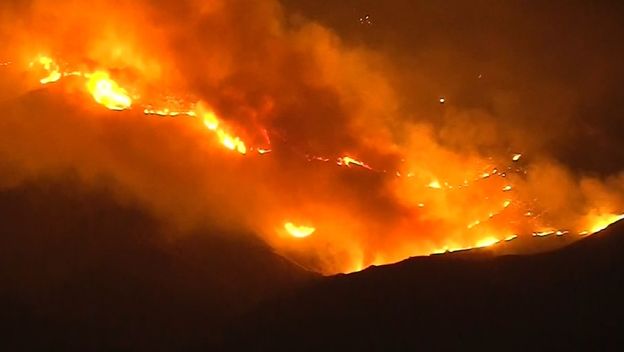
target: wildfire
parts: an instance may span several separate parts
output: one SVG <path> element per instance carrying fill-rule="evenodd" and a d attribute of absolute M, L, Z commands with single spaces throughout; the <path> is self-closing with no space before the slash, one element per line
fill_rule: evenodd
<path fill-rule="evenodd" d="M 412 238 L 403 240 L 407 245 L 400 243 L 386 253 L 375 253 L 369 261 L 363 254 L 358 240 L 340 242 L 352 258 L 344 258 L 343 263 L 357 262 L 357 266 L 347 265 L 352 270 L 360 269 L 374 263 L 380 264 L 397 261 L 412 255 L 449 252 L 474 248 L 482 248 L 513 240 L 519 236 L 547 237 L 554 234 L 561 236 L 569 232 L 577 234 L 578 228 L 557 231 L 552 228 L 568 228 L 566 224 L 555 225 L 539 222 L 539 218 L 544 211 L 535 199 L 522 198 L 521 177 L 513 177 L 527 172 L 522 169 L 524 162 L 518 163 L 524 155 L 518 153 L 504 157 L 504 166 L 490 161 L 468 165 L 471 170 L 464 173 L 446 169 L 446 165 L 423 165 L 423 174 L 412 165 L 400 170 L 378 170 L 363 161 L 348 155 L 338 157 L 326 155 L 313 157 L 303 151 L 310 161 L 321 161 L 332 167 L 360 168 L 376 172 L 382 177 L 391 176 L 407 188 L 408 177 L 414 185 L 413 195 L 401 188 L 398 192 L 410 198 L 412 209 L 417 208 L 417 213 L 409 214 L 457 231 L 457 238 L 445 238 L 434 245 L 443 250 L 434 250 L 430 247 L 413 245 L 418 242 Z M 172 98 L 163 103 L 139 95 L 133 99 L 127 90 L 111 77 L 107 66 L 100 66 L 94 71 L 63 71 L 58 63 L 48 56 L 39 56 L 30 66 L 39 65 L 45 72 L 45 76 L 38 81 L 45 85 L 69 76 L 75 76 L 79 80 L 85 80 L 86 89 L 97 103 L 109 109 L 119 111 L 139 105 L 145 115 L 168 117 L 186 116 L 203 128 L 225 148 L 243 155 L 250 151 L 256 151 L 258 155 L 270 154 L 275 146 L 271 145 L 267 132 L 263 129 L 267 139 L 266 148 L 250 147 L 238 135 L 238 125 L 230 123 L 202 101 Z M 283 239 L 284 231 L 291 237 L 303 239 L 317 232 L 315 227 L 287 222 L 283 224 L 283 230 L 279 228 L 280 221 L 271 218 L 271 230 L 274 235 Z M 579 234 L 588 234 L 598 232 L 614 222 L 623 219 L 624 215 L 609 214 L 585 217 L 586 230 Z M 415 227 L 402 227 L 395 231 L 411 232 L 419 227 L 417 222 Z M 297 246 L 305 247 L 314 241 L 296 241 Z M 315 235 L 320 238 L 328 232 L 324 223 L 324 232 Z M 136 87 L 128 87 L 130 92 L 135 92 Z M 423 190 L 424 185 L 435 192 Z M 402 246 L 411 248 L 406 251 Z M 363 222 L 369 219 L 358 219 Z"/>
<path fill-rule="evenodd" d="M 494 237 L 487 237 L 478 241 L 475 245 L 476 248 L 479 248 L 488 247 L 498 243 L 500 240 Z"/>
<path fill-rule="evenodd" d="M 192 110 L 188 111 L 184 111 L 170 110 L 169 108 L 157 109 L 149 108 L 145 108 L 144 110 L 144 114 L 147 115 L 154 115 L 164 117 L 175 117 L 179 116 L 184 115 L 191 117 L 195 117 L 196 113 Z"/>
<path fill-rule="evenodd" d="M 85 76 L 88 78 L 87 84 L 87 88 L 96 102 L 104 106 L 109 109 L 120 111 L 130 108 L 132 104 L 132 99 L 128 96 L 127 91 L 118 85 L 115 81 L 111 79 L 108 73 L 101 71 L 97 71 L 93 73 Z"/>
<path fill-rule="evenodd" d="M 39 64 L 47 72 L 47 76 L 40 79 L 40 84 L 46 84 L 55 82 L 61 79 L 62 76 L 59 65 L 51 58 L 47 56 L 39 56 L 37 60 L 31 63 L 30 65 L 32 68 L 35 64 Z"/>
<path fill-rule="evenodd" d="M 296 225 L 291 222 L 286 222 L 284 225 L 284 229 L 292 236 L 296 238 L 304 238 L 309 236 L 313 234 L 316 230 L 314 227 L 306 226 L 300 226 Z"/>
<path fill-rule="evenodd" d="M 63 77 L 74 76 L 80 76 L 87 79 L 86 84 L 87 91 L 91 94 L 94 100 L 99 104 L 111 110 L 120 111 L 132 108 L 133 102 L 126 89 L 122 87 L 114 80 L 110 76 L 106 71 L 100 70 L 93 72 L 84 72 L 76 71 L 62 72 L 59 65 L 51 58 L 47 56 L 39 56 L 37 60 L 31 63 L 31 67 L 38 63 L 47 73 L 47 76 L 39 80 L 41 84 L 47 84 L 58 81 Z M 154 109 L 150 104 L 143 109 L 144 115 L 152 115 L 174 117 L 183 115 L 193 117 L 200 115 L 203 123 L 210 131 L 214 132 L 221 144 L 228 149 L 243 154 L 247 154 L 247 147 L 240 137 L 234 136 L 227 132 L 214 112 L 206 109 L 201 104 L 197 104 L 196 109 L 180 111 L 168 108 Z"/>
<path fill-rule="evenodd" d="M 365 168 L 365 169 L 372 170 L 370 166 L 363 162 L 347 156 L 339 158 L 338 157 L 337 163 L 340 167 L 341 166 L 351 167 L 351 165 L 354 165 Z"/>
<path fill-rule="evenodd" d="M 238 137 L 234 137 L 228 134 L 222 130 L 217 130 L 217 134 L 218 138 L 222 145 L 223 145 L 228 149 L 233 150 L 231 151 L 236 151 L 241 154 L 246 154 L 247 148 L 244 142 Z"/>
<path fill-rule="evenodd" d="M 202 110 L 201 117 L 204 125 L 208 130 L 213 131 L 216 135 L 220 143 L 228 149 L 239 153 L 243 155 L 247 153 L 247 148 L 245 143 L 238 137 L 233 136 L 226 132 L 221 126 L 221 124 L 218 118 L 214 112 L 200 105 L 199 109 Z"/>
<path fill-rule="evenodd" d="M 595 233 L 601 231 L 605 229 L 610 225 L 620 220 L 624 219 L 624 214 L 617 215 L 615 214 L 606 214 L 600 215 L 595 217 L 592 221 L 592 223 L 589 230 L 584 232 Z"/>
<path fill-rule="evenodd" d="M 519 236 L 515 234 L 508 236 L 504 239 L 507 242 L 514 240 Z"/>
<path fill-rule="evenodd" d="M 439 181 L 437 180 L 432 180 L 428 185 L 429 188 L 436 189 L 442 189 L 442 187 Z"/>

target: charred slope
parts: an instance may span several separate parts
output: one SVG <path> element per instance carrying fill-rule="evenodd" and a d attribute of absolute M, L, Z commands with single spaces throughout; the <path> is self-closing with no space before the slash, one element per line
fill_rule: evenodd
<path fill-rule="evenodd" d="M 551 348 L 594 349 L 620 342 L 623 313 L 624 282 L 624 223 L 621 222 L 602 232 L 554 252 L 525 256 L 490 257 L 486 256 L 446 255 L 410 259 L 394 265 L 370 268 L 360 273 L 332 277 L 261 309 L 236 326 L 231 333 L 228 348 L 252 348 L 263 350 L 287 348 L 298 350 L 354 350 L 463 349 L 481 348 L 546 350 Z"/>
<path fill-rule="evenodd" d="M 117 204 L 105 191 L 85 191 L 71 185 L 71 176 L 62 183 L 36 183 L 0 192 L 0 327 L 0 350 L 115 351 L 203 350 L 218 340 L 225 322 L 278 292 L 295 287 L 316 277 L 293 266 L 256 241 L 249 238 L 201 233 L 174 240 L 166 240 L 166 235 L 156 221 L 137 209 Z"/>

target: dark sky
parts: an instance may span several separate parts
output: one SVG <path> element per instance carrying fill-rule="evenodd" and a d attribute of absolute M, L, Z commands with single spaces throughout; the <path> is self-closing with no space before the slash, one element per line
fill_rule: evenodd
<path fill-rule="evenodd" d="M 404 97 L 413 110 L 422 113 L 416 118 L 437 120 L 425 109 L 433 98 L 442 94 L 459 109 L 482 109 L 516 129 L 520 124 L 523 134 L 541 136 L 537 148 L 547 149 L 566 163 L 588 172 L 614 173 L 620 170 L 624 157 L 620 136 L 623 132 L 624 94 L 620 86 L 624 78 L 624 5 L 618 1 L 449 1 L 439 2 L 402 0 L 384 1 L 366 0 L 326 1 L 304 0 L 283 0 L 284 4 L 333 28 L 348 42 L 364 44 L 391 56 L 400 74 Z M 371 24 L 361 24 L 359 18 L 369 15 Z"/>

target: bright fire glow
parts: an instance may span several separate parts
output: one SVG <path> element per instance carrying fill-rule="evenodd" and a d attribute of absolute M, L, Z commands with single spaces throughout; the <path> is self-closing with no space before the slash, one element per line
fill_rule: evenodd
<path fill-rule="evenodd" d="M 442 187 L 439 181 L 435 180 L 432 180 L 428 185 L 429 188 L 436 189 L 441 189 Z"/>
<path fill-rule="evenodd" d="M 112 110 L 124 110 L 130 108 L 132 104 L 132 100 L 128 95 L 125 89 L 119 86 L 115 81 L 111 79 L 108 73 L 102 71 L 98 71 L 88 75 L 87 88 L 96 102 Z"/>
<path fill-rule="evenodd" d="M 309 236 L 315 232 L 317 230 L 313 227 L 307 226 L 300 226 L 296 225 L 291 222 L 286 222 L 284 225 L 284 229 L 292 236 L 296 238 L 304 238 Z"/>
<path fill-rule="evenodd" d="M 47 56 L 40 56 L 35 62 L 31 63 L 31 67 L 35 65 L 35 63 L 40 65 L 48 74 L 47 76 L 40 79 L 40 84 L 46 84 L 55 82 L 61 79 L 62 76 L 59 65 L 51 58 Z"/>
<path fill-rule="evenodd" d="M 493 245 L 499 242 L 499 239 L 498 239 L 494 237 L 487 237 L 480 240 L 476 243 L 475 247 L 479 248 L 492 246 Z"/>
<path fill-rule="evenodd" d="M 595 233 L 601 231 L 605 229 L 610 225 L 620 220 L 624 219 L 624 214 L 619 215 L 611 214 L 604 215 L 597 216 L 595 219 L 594 218 L 590 227 L 589 233 Z"/>
<path fill-rule="evenodd" d="M 203 124 L 208 130 L 213 131 L 216 135 L 220 143 L 228 149 L 239 153 L 243 155 L 247 153 L 247 146 L 239 137 L 233 136 L 224 130 L 220 121 L 216 114 L 211 110 L 207 109 L 201 105 L 199 108 L 203 112 L 200 115 L 202 119 Z"/>
<path fill-rule="evenodd" d="M 379 248 L 372 247 L 360 238 L 368 225 L 375 224 L 375 216 L 367 212 L 371 204 L 361 199 L 347 203 L 355 209 L 363 202 L 362 209 L 346 210 L 345 223 L 356 230 L 341 232 L 341 237 L 328 239 L 327 224 L 342 229 L 335 213 L 330 211 L 322 232 L 314 235 L 327 243 L 329 252 L 345 255 L 334 260 L 342 267 L 316 268 L 321 271 L 330 272 L 359 270 L 372 264 L 381 264 L 399 261 L 409 256 L 448 252 L 492 246 L 500 242 L 513 240 L 520 236 L 546 237 L 555 234 L 560 237 L 569 231 L 549 229 L 567 228 L 573 233 L 588 234 L 598 232 L 624 216 L 611 214 L 597 216 L 593 213 L 585 214 L 579 229 L 566 223 L 551 224 L 540 222 L 545 208 L 540 206 L 544 199 L 526 195 L 524 162 L 516 163 L 525 157 L 517 152 L 509 161 L 509 154 L 505 154 L 503 162 L 491 158 L 487 161 L 462 164 L 449 155 L 449 161 L 443 158 L 427 165 L 427 158 L 418 159 L 413 163 L 403 160 L 404 166 L 385 169 L 379 159 L 370 158 L 379 169 L 374 169 L 365 162 L 347 155 L 336 158 L 336 154 L 313 156 L 303 149 L 298 155 L 305 155 L 308 161 L 320 161 L 349 168 L 358 167 L 373 172 L 381 178 L 391 175 L 398 187 L 389 188 L 408 205 L 400 210 L 406 213 L 406 226 L 395 226 L 390 221 L 387 229 L 393 239 Z M 31 65 L 41 67 L 45 72 L 40 84 L 48 84 L 69 76 L 86 81 L 86 88 L 96 102 L 112 110 L 124 110 L 138 104 L 145 114 L 166 117 L 187 116 L 226 149 L 245 154 L 250 150 L 264 155 L 280 148 L 280 143 L 272 145 L 267 133 L 267 126 L 259 125 L 258 129 L 265 131 L 264 149 L 248 145 L 237 134 L 241 133 L 246 138 L 253 135 L 240 120 L 231 123 L 195 97 L 189 101 L 172 95 L 156 101 L 144 96 L 137 86 L 128 87 L 131 92 L 140 92 L 140 97 L 133 101 L 128 92 L 110 77 L 111 68 L 105 65 L 97 66 L 97 71 L 63 71 L 58 63 L 48 56 L 39 56 Z M 268 215 L 272 234 L 283 240 L 285 233 L 295 238 L 306 238 L 317 232 L 315 227 L 285 222 L 280 229 L 281 220 Z M 430 245 L 424 245 L 415 238 L 403 235 L 420 229 L 422 216 L 423 221 L 434 225 L 423 229 L 437 235 L 436 225 L 451 230 L 455 237 L 449 235 Z M 301 252 L 322 257 L 326 254 L 306 247 L 316 241 L 295 241 Z M 374 231 L 386 233 L 385 221 L 381 232 L 378 226 Z M 399 209 L 398 204 L 390 203 L 389 209 Z M 437 191 L 423 191 L 423 185 L 429 188 Z M 269 129 L 272 137 L 277 132 Z M 409 158 L 409 149 L 403 156 Z M 417 214 L 408 212 L 417 208 Z M 335 210 L 330 203 L 326 208 Z M 367 217 L 358 218 L 360 213 Z M 273 209 L 279 213 L 282 209 Z M 353 223 L 364 225 L 359 227 Z"/>
<path fill-rule="evenodd" d="M 239 152 L 241 154 L 246 154 L 247 150 L 245 143 L 238 137 L 234 137 L 219 129 L 217 131 L 217 135 L 221 143 L 228 149 Z"/>
<path fill-rule="evenodd" d="M 351 165 L 354 165 L 362 167 L 369 170 L 373 169 L 370 166 L 363 162 L 347 156 L 338 159 L 337 163 L 339 166 L 343 166 L 351 167 Z"/>

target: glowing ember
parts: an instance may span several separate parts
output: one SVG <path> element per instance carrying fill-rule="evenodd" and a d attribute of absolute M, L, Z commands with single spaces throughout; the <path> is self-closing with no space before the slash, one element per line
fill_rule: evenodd
<path fill-rule="evenodd" d="M 175 117 L 179 116 L 184 115 L 192 117 L 196 116 L 196 113 L 193 111 L 179 111 L 171 110 L 167 108 L 161 109 L 145 108 L 144 110 L 144 114 L 147 115 L 154 115 L 164 117 Z"/>
<path fill-rule="evenodd" d="M 223 145 L 228 149 L 239 152 L 241 154 L 246 154 L 247 150 L 245 143 L 238 137 L 234 137 L 228 134 L 219 128 L 217 131 L 217 135 L 220 142 Z"/>
<path fill-rule="evenodd" d="M 518 237 L 515 233 L 514 235 L 511 235 L 505 238 L 504 240 L 508 242 L 513 240 L 517 238 Z"/>
<path fill-rule="evenodd" d="M 37 64 L 41 65 L 44 70 L 49 74 L 40 80 L 40 84 L 46 84 L 55 82 L 61 79 L 62 75 L 60 71 L 60 68 L 56 62 L 51 58 L 47 56 L 40 56 L 35 62 L 31 63 L 31 67 Z"/>
<path fill-rule="evenodd" d="M 243 155 L 247 153 L 247 146 L 240 138 L 232 135 L 225 131 L 217 115 L 211 110 L 204 107 L 201 103 L 198 108 L 199 112 L 198 114 L 202 119 L 204 126 L 209 130 L 215 132 L 216 135 L 220 143 L 228 149 L 239 153 Z"/>
<path fill-rule="evenodd" d="M 488 247 L 493 245 L 499 242 L 499 239 L 498 239 L 494 237 L 487 237 L 478 241 L 475 245 L 476 248 Z"/>
<path fill-rule="evenodd" d="M 482 221 L 477 220 L 472 223 L 468 225 L 467 226 L 468 229 L 471 229 L 476 226 L 480 224 L 481 222 Z"/>
<path fill-rule="evenodd" d="M 590 233 L 595 233 L 601 231 L 605 229 L 610 225 L 620 220 L 624 219 L 624 214 L 619 215 L 611 214 L 602 215 L 598 216 L 594 219 L 589 231 L 586 231 Z"/>
<path fill-rule="evenodd" d="M 435 180 L 432 180 L 428 185 L 429 188 L 436 189 L 442 189 L 442 187 L 439 181 Z"/>
<path fill-rule="evenodd" d="M 304 238 L 309 236 L 315 232 L 317 230 L 313 227 L 305 226 L 300 226 L 296 225 L 291 222 L 286 222 L 284 225 L 284 229 L 292 236 L 296 238 Z"/>
<path fill-rule="evenodd" d="M 555 233 L 555 231 L 551 230 L 548 230 L 544 231 L 534 232 L 532 235 L 535 237 L 544 237 L 549 236 Z"/>
<path fill-rule="evenodd" d="M 124 110 L 130 108 L 132 104 L 132 99 L 127 94 L 126 90 L 121 87 L 113 80 L 109 77 L 108 73 L 101 71 L 96 72 L 88 75 L 87 89 L 91 94 L 96 102 L 112 110 Z"/>
<path fill-rule="evenodd" d="M 347 156 L 339 158 L 338 157 L 337 164 L 340 166 L 344 166 L 351 167 L 351 165 L 354 165 L 362 167 L 366 169 L 372 170 L 372 168 L 368 165 L 363 162 Z"/>
<path fill-rule="evenodd" d="M 212 131 L 216 131 L 219 126 L 219 121 L 214 112 L 210 111 L 206 112 L 202 115 L 203 122 L 206 127 L 207 128 Z"/>
<path fill-rule="evenodd" d="M 512 158 L 513 161 L 516 162 L 520 160 L 522 156 L 522 154 L 516 153 L 518 154 L 514 154 Z"/>

